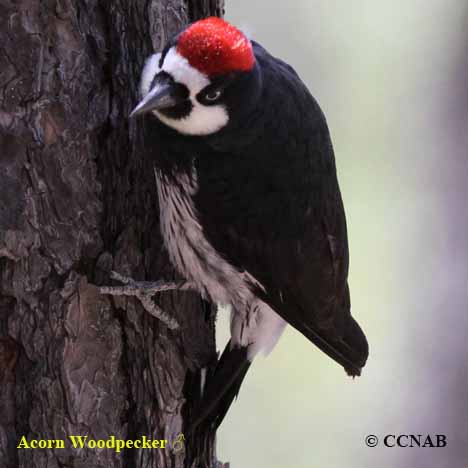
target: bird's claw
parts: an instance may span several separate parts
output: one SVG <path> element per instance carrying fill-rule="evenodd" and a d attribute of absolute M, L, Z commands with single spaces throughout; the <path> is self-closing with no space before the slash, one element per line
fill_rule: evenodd
<path fill-rule="evenodd" d="M 133 296 L 138 299 L 146 311 L 163 322 L 167 327 L 173 330 L 179 328 L 179 323 L 165 312 L 152 300 L 152 296 L 160 292 L 174 290 L 187 290 L 191 289 L 190 284 L 183 281 L 178 282 L 174 281 L 167 282 L 163 281 L 136 281 L 129 277 L 124 276 L 112 270 L 109 275 L 113 279 L 122 283 L 122 286 L 103 286 L 99 288 L 101 293 L 116 296 Z"/>

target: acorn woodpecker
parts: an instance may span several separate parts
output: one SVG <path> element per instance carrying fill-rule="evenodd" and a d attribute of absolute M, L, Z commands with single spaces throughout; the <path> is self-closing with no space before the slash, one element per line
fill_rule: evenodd
<path fill-rule="evenodd" d="M 351 314 L 348 284 L 348 252 L 346 222 L 337 177 L 333 150 L 325 118 L 317 103 L 292 67 L 273 56 L 223 19 L 211 17 L 191 24 L 173 38 L 160 54 L 150 55 L 143 69 L 140 88 L 142 99 L 131 115 L 150 113 L 155 116 L 150 125 L 158 135 L 158 147 L 154 150 L 162 235 L 171 261 L 178 272 L 204 297 L 231 309 L 231 337 L 203 394 L 198 419 L 218 427 L 236 395 L 251 362 L 258 353 L 268 354 L 276 344 L 286 325 L 290 324 L 353 376 L 359 376 L 369 353 L 365 335 Z"/>

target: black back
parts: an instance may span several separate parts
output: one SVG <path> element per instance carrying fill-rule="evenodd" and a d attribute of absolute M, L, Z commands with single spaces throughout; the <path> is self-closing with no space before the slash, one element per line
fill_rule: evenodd
<path fill-rule="evenodd" d="M 195 163 L 199 187 L 194 201 L 206 237 L 216 250 L 230 263 L 243 271 L 247 271 L 264 286 L 256 293 L 281 316 L 345 368 L 350 375 L 358 375 L 368 356 L 368 346 L 365 336 L 351 315 L 347 281 L 348 269 L 348 251 L 345 215 L 336 175 L 334 155 L 326 120 L 317 103 L 291 67 L 270 55 L 260 46 L 255 44 L 256 66 L 262 85 L 260 95 L 241 118 L 233 118 L 231 124 L 211 137 L 174 137 L 179 157 L 169 156 L 161 161 L 171 172 L 177 164 L 180 170 L 189 170 L 189 164 Z"/>

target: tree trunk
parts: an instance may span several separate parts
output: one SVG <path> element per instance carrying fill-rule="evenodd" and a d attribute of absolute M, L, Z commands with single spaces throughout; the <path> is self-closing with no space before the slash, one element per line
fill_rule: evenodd
<path fill-rule="evenodd" d="M 174 276 L 163 248 L 158 223 L 157 195 L 151 162 L 157 153 L 157 141 L 144 120 L 129 121 L 127 116 L 137 101 L 138 79 L 146 56 L 161 49 L 167 39 L 185 23 L 207 15 L 222 15 L 222 0 L 116 0 L 111 2 L 94 0 L 0 0 L 0 176 L 0 467 L 43 467 L 215 467 L 214 434 L 208 433 L 196 440 L 187 440 L 188 450 L 173 444 L 187 423 L 190 405 L 197 397 L 200 381 L 200 368 L 212 366 L 216 359 L 213 309 L 193 293 L 163 293 L 155 300 L 182 325 L 172 332 L 162 322 L 148 314 L 134 298 L 114 300 L 99 293 L 97 286 L 110 284 L 109 271 L 114 270 L 137 279 L 170 279 Z M 73 449 L 70 434 L 100 439 L 168 439 L 166 449 L 126 449 L 122 451 L 95 448 Z M 23 435 L 27 441 L 45 439 L 64 440 L 65 449 L 17 449 Z"/>

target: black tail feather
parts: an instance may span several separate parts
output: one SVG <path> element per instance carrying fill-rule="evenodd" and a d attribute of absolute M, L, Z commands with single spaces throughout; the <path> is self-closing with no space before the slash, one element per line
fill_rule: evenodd
<path fill-rule="evenodd" d="M 366 338 L 360 327 L 354 319 L 350 317 L 347 324 L 344 337 L 339 340 L 334 340 L 319 332 L 308 327 L 296 327 L 320 349 L 326 354 L 338 363 L 343 366 L 347 374 L 354 377 L 361 375 L 361 369 L 365 365 L 368 355 L 368 346 Z"/>
<path fill-rule="evenodd" d="M 231 350 L 231 341 L 226 346 L 217 364 L 215 371 L 207 380 L 200 402 L 194 409 L 191 419 L 189 433 L 193 432 L 196 428 L 202 424 L 213 428 L 217 428 L 223 420 L 233 401 L 238 394 L 243 380 L 249 368 L 251 363 L 247 358 L 247 347 L 233 347 Z"/>

